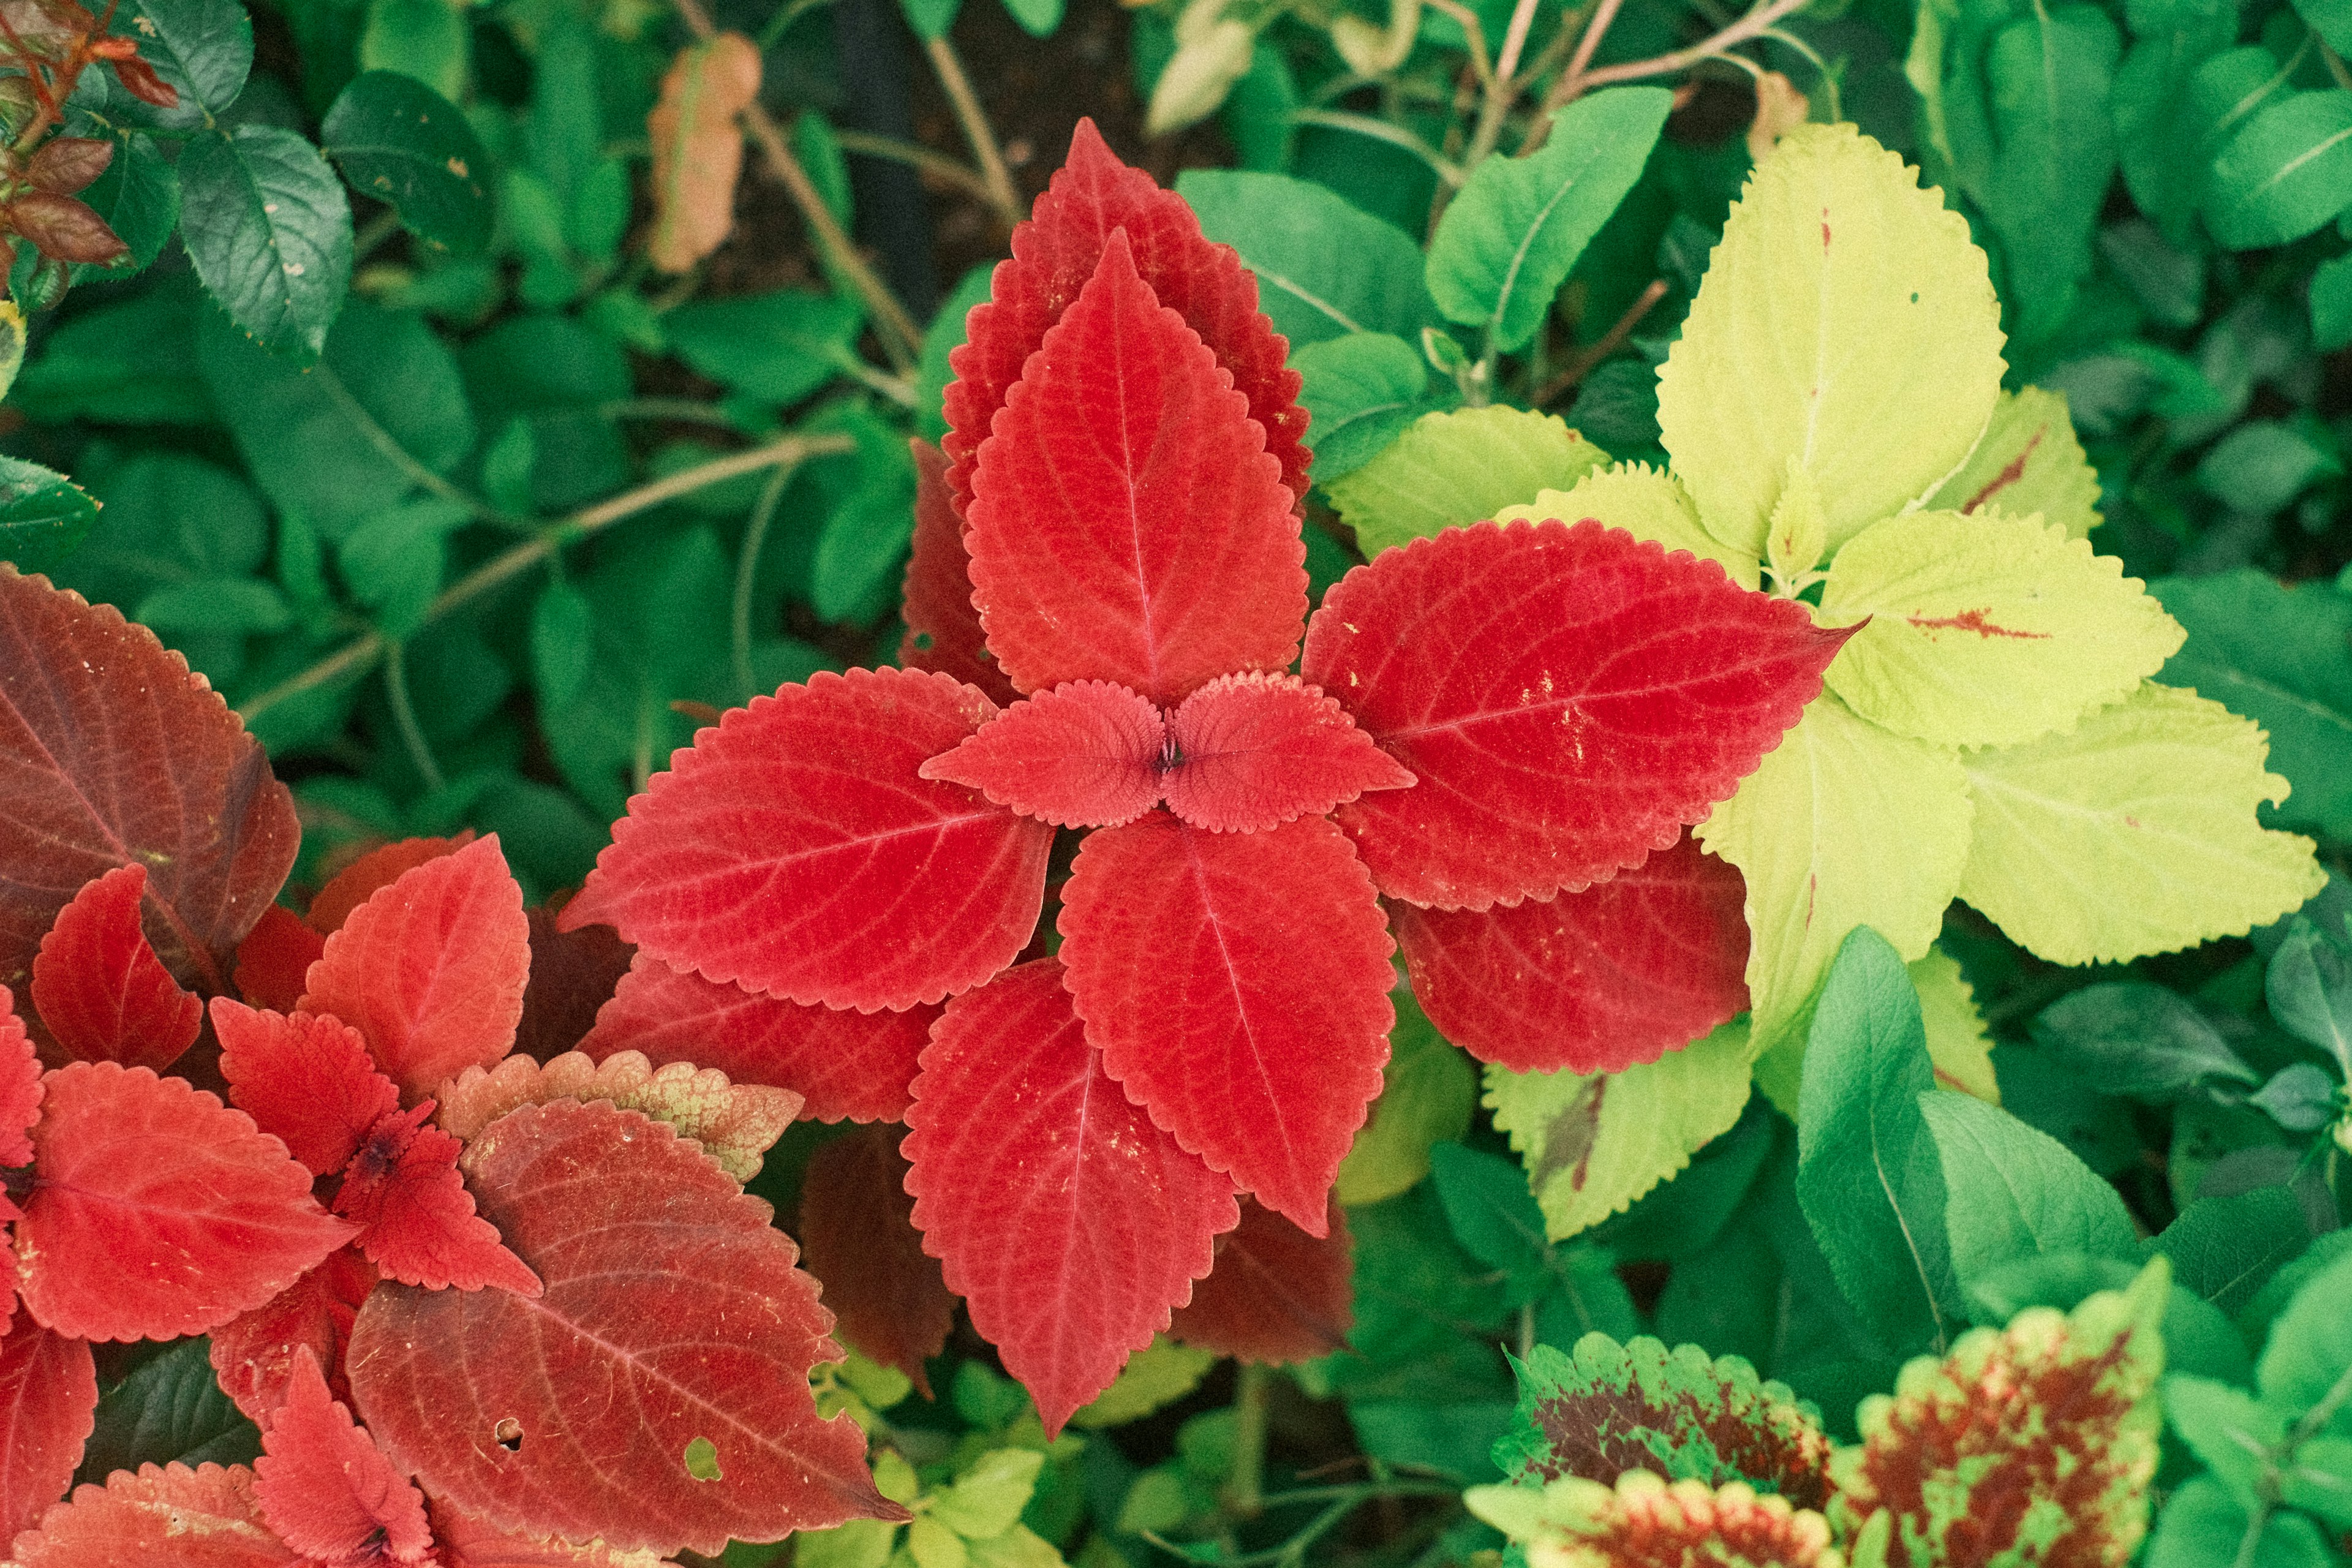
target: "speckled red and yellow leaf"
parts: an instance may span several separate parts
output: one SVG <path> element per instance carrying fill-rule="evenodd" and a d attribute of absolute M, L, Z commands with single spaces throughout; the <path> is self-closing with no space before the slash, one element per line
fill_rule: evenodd
<path fill-rule="evenodd" d="M 203 1002 L 177 983 L 161 963 L 142 928 L 142 905 L 148 881 L 146 868 L 134 864 L 111 870 L 87 883 L 58 915 L 33 963 L 30 1001 L 64 1061 L 109 1061 L 164 1070 L 194 1041 L 202 1026 Z"/>
<path fill-rule="evenodd" d="M 10 1558 L 20 1568 L 316 1568 L 311 1560 L 280 1540 L 263 1520 L 249 1469 L 205 1464 L 194 1470 L 175 1463 L 166 1467 L 143 1464 L 136 1473 L 117 1470 L 103 1486 L 87 1483 L 44 1516 L 37 1529 L 16 1538 Z"/>
<path fill-rule="evenodd" d="M 93 1359 L 88 1342 L 53 1333 L 19 1313 L 0 1342 L 0 1540 L 12 1541 L 62 1496 L 76 1469 L 93 1426 L 99 1392 Z"/>
<path fill-rule="evenodd" d="M 381 1563 L 408 1564 L 425 1560 L 434 1545 L 422 1495 L 402 1476 L 330 1392 L 316 1358 L 306 1347 L 297 1352 L 286 1397 L 263 1436 L 264 1453 L 255 1463 L 253 1490 L 266 1521 L 282 1540 L 329 1568 L 362 1568 Z"/>
<path fill-rule="evenodd" d="M 359 1033 L 331 1016 L 263 1012 L 225 998 L 215 998 L 210 1011 L 222 1048 L 219 1066 L 232 1101 L 264 1131 L 284 1142 L 289 1152 L 319 1177 L 341 1173 L 377 1119 L 399 1108 L 399 1088 L 376 1068 Z"/>
<path fill-rule="evenodd" d="M 1524 1544 L 1530 1568 L 1843 1568 L 1845 1556 L 1832 1544 L 1829 1525 L 1822 1515 L 1736 1481 L 1715 1487 L 1692 1479 L 1669 1482 L 1651 1471 L 1632 1469 L 1609 1487 L 1577 1476 L 1555 1480 L 1539 1493 L 1502 1487 L 1479 1488 L 1469 1494 L 1473 1510 Z"/>
<path fill-rule="evenodd" d="M 946 1287 L 939 1260 L 927 1253 L 912 1222 L 913 1196 L 904 1187 L 908 1163 L 899 1152 L 900 1131 L 896 1127 L 879 1125 L 857 1130 L 821 1146 L 808 1163 L 803 1182 L 798 1229 L 807 1269 L 823 1284 L 824 1300 L 839 1317 L 838 1335 L 869 1359 L 902 1371 L 927 1398 L 931 1397 L 924 1362 L 940 1352 L 953 1326 L 957 1297 Z"/>
<path fill-rule="evenodd" d="M 668 1123 L 740 1184 L 758 1174 L 764 1152 L 800 1113 L 803 1097 L 792 1090 L 759 1084 L 735 1084 L 719 1069 L 677 1061 L 655 1068 L 642 1053 L 624 1050 L 599 1060 L 583 1052 L 568 1052 L 544 1064 L 516 1055 L 489 1069 L 471 1068 L 442 1088 L 436 1118 L 444 1131 L 469 1142 L 498 1117 L 520 1106 L 569 1098 L 583 1101 L 605 1100 Z"/>
<path fill-rule="evenodd" d="M 899 649 L 899 663 L 906 668 L 942 673 L 976 687 L 1000 704 L 1011 704 L 1018 695 L 987 648 L 978 610 L 972 605 L 969 554 L 963 542 L 963 523 L 950 491 L 946 459 L 938 447 L 917 437 L 910 439 L 917 478 L 912 542 L 903 583 L 902 617 L 907 626 Z"/>
<path fill-rule="evenodd" d="M 1352 1324 L 1352 1247 L 1344 1211 L 1335 1197 L 1329 1203 L 1327 1236 L 1311 1238 L 1290 1221 L 1253 1200 L 1243 1200 L 1241 1223 L 1217 1239 L 1214 1266 L 1208 1277 L 1195 1285 L 1191 1301 L 1174 1311 L 1171 1335 L 1184 1343 L 1249 1362 L 1274 1363 L 1296 1363 L 1342 1350 Z"/>

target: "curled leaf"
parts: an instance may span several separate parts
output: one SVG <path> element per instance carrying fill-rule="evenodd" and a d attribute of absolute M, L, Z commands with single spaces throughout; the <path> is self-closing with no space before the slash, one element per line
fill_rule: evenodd
<path fill-rule="evenodd" d="M 32 1002 L 43 1026 L 66 1058 L 167 1069 L 195 1039 L 202 1026 L 203 1003 L 177 983 L 161 963 L 142 928 L 142 907 L 147 884 L 146 868 L 134 864 L 115 868 L 86 885 L 60 914 L 33 963 Z"/>

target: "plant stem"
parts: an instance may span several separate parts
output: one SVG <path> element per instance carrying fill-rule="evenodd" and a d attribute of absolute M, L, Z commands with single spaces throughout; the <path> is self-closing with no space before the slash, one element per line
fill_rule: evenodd
<path fill-rule="evenodd" d="M 410 453 L 350 391 L 331 366 L 321 362 L 307 373 L 343 415 L 383 457 L 415 484 L 436 497 L 465 509 L 476 520 L 511 529 L 529 525 L 462 489 Z"/>
<path fill-rule="evenodd" d="M 928 147 L 866 132 L 836 129 L 834 136 L 845 151 L 901 162 L 951 185 L 982 204 L 993 205 L 997 198 L 986 181 L 971 169 Z"/>
<path fill-rule="evenodd" d="M 746 702 L 756 693 L 751 660 L 751 610 L 758 563 L 767 533 L 797 464 L 779 464 L 773 470 L 752 511 L 740 552 L 731 605 L 731 656 L 737 689 Z"/>
<path fill-rule="evenodd" d="M 1579 383 L 1592 369 L 1620 348 L 1649 310 L 1664 298 L 1669 288 L 1664 279 L 1654 279 L 1602 337 L 1573 354 L 1558 377 L 1542 387 L 1534 405 L 1542 408 Z"/>
<path fill-rule="evenodd" d="M 1234 1407 L 1234 1452 L 1223 1500 L 1228 1512 L 1238 1519 L 1253 1519 L 1264 1510 L 1263 1468 L 1266 1440 L 1270 1368 L 1259 1363 L 1244 1362 L 1239 1366 Z"/>
<path fill-rule="evenodd" d="M 1576 56 L 1548 94 L 1543 106 L 1548 113 L 1596 88 L 1683 70 L 1705 59 L 1724 55 L 1738 45 L 1753 40 L 1803 6 L 1808 0 L 1767 0 L 1707 38 L 1688 47 L 1641 60 L 1589 70 L 1591 49 L 1599 45 L 1601 29 L 1614 16 L 1614 6 L 1605 0 Z M 1531 133 L 1530 143 L 1538 142 L 1546 131 L 1548 121 Z"/>
<path fill-rule="evenodd" d="M 436 762 L 411 700 L 405 672 L 404 641 L 390 641 L 385 646 L 384 672 L 387 695 L 397 729 L 413 764 L 428 793 L 438 793 L 446 784 Z"/>
<path fill-rule="evenodd" d="M 978 163 L 987 200 L 1002 225 L 1008 230 L 1020 221 L 1020 204 L 995 135 L 961 60 L 947 35 L 926 40 L 926 50 Z"/>
<path fill-rule="evenodd" d="M 1428 164 L 1446 186 L 1458 188 L 1466 177 L 1464 168 L 1444 158 L 1408 130 L 1368 114 L 1304 108 L 1293 110 L 1289 117 L 1293 123 L 1319 125 L 1352 132 L 1395 145 L 1408 151 Z"/>

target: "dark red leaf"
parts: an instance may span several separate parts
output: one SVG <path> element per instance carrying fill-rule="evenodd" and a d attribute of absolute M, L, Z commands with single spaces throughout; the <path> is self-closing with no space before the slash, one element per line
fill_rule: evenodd
<path fill-rule="evenodd" d="M 312 900 L 304 918 L 321 937 L 333 934 L 362 903 L 409 870 L 471 844 L 477 836 L 469 828 L 452 837 L 412 837 L 381 844 L 354 858 L 332 877 Z"/>
<path fill-rule="evenodd" d="M 1151 808 L 1159 800 L 1166 731 L 1159 709 L 1124 685 L 1087 679 L 1059 686 L 1016 703 L 953 749 L 923 763 L 921 776 L 965 784 L 1024 816 L 1063 826 L 1110 826 L 1131 820 Z"/>
<path fill-rule="evenodd" d="M 1737 869 L 1703 852 L 1689 836 L 1632 869 L 1586 889 L 1483 911 L 1423 910 L 1400 902 L 1389 910 L 1417 999 L 1444 1037 L 1482 1058 L 1517 1072 L 1615 1072 L 1681 1047 L 1748 1007 L 1744 974 L 1748 947 L 1742 880 Z"/>
<path fill-rule="evenodd" d="M 339 1400 L 350 1401 L 343 1358 L 358 1310 L 381 1278 L 374 1266 L 353 1246 L 337 1250 L 272 1300 L 211 1331 L 208 1352 L 220 1385 L 248 1418 L 266 1427 L 284 1400 L 296 1354 L 306 1348 L 327 1373 L 330 1389 Z"/>
<path fill-rule="evenodd" d="M 31 998 L 41 1022 L 66 1060 L 107 1061 L 166 1070 L 185 1050 L 202 1030 L 203 1003 L 178 984 L 159 960 L 141 927 L 141 908 L 147 880 L 144 867 L 131 864 L 92 879 L 61 912 L 32 963 Z"/>
<path fill-rule="evenodd" d="M 323 952 L 324 938 L 302 919 L 278 904 L 271 904 L 236 951 L 235 984 L 241 997 L 254 1005 L 289 1014 L 294 1012 L 305 989 L 309 968 Z"/>
<path fill-rule="evenodd" d="M 1045 335 L 1092 276 L 1114 230 L 1126 229 L 1141 276 L 1161 303 L 1178 311 L 1210 347 L 1266 433 L 1265 447 L 1280 460 L 1286 486 L 1301 500 L 1308 489 L 1306 414 L 1296 405 L 1301 377 L 1285 366 L 1289 346 L 1257 307 L 1257 283 L 1230 247 L 1206 241 L 1188 205 L 1113 155 L 1090 120 L 1079 121 L 1066 162 L 1011 238 L 1012 259 L 999 265 L 992 279 L 992 299 L 971 313 L 968 342 L 950 356 L 958 378 L 946 390 L 948 476 L 960 507 L 970 501 L 975 452 L 991 432 L 992 418 Z"/>
<path fill-rule="evenodd" d="M 263 1131 L 281 1140 L 294 1157 L 319 1177 L 341 1172 L 378 1119 L 398 1108 L 399 1088 L 377 1069 L 359 1033 L 331 1016 L 260 1012 L 226 998 L 215 998 L 210 1011 L 222 1047 L 220 1068 L 233 1102 Z"/>
<path fill-rule="evenodd" d="M 106 265 L 127 254 L 128 247 L 96 211 L 77 198 L 36 189 L 17 197 L 5 209 L 8 226 L 47 257 L 57 261 Z"/>
<path fill-rule="evenodd" d="M 278 1539 L 262 1519 L 250 1472 L 241 1466 L 204 1465 L 194 1471 L 174 1462 L 167 1467 L 143 1464 L 136 1474 L 117 1470 L 102 1487 L 89 1483 L 76 1489 L 71 1500 L 45 1515 L 37 1531 L 18 1538 L 11 1552 L 16 1568 L 316 1568 L 309 1560 Z"/>
<path fill-rule="evenodd" d="M 116 146 L 112 138 L 93 138 L 59 135 L 47 140 L 34 154 L 26 170 L 26 178 L 38 189 L 68 196 L 79 192 L 103 174 L 110 163 Z"/>
<path fill-rule="evenodd" d="M 365 1226 L 358 1245 L 387 1279 L 432 1289 L 476 1290 L 493 1286 L 530 1298 L 542 1293 L 539 1278 L 501 1244 L 498 1230 L 480 1216 L 456 1165 L 462 1145 L 438 1127 L 422 1124 L 435 1106 L 428 1100 L 408 1111 L 391 1111 L 377 1121 L 353 1156 L 333 1205 L 335 1212 Z"/>
<path fill-rule="evenodd" d="M 974 472 L 965 542 L 988 646 L 1014 686 L 1029 693 L 1081 679 L 1113 679 L 1163 705 L 1175 703 L 1213 677 L 1241 669 L 1283 669 L 1296 656 L 1306 610 L 1303 542 L 1276 461 L 1264 451 L 1265 433 L 1199 336 L 1139 277 L 1125 231 L 1111 234 L 1099 265 L 998 412 Z"/>
<path fill-rule="evenodd" d="M 150 877 L 145 910 L 149 935 L 164 964 L 181 983 L 207 994 L 225 991 L 233 950 L 269 903 L 293 861 L 299 832 L 289 792 L 272 777 L 265 756 L 207 683 L 144 628 L 0 563 L 0 984 L 21 987 L 39 942 L 58 912 L 89 881 L 121 865 L 144 865 Z"/>
<path fill-rule="evenodd" d="M 1384 553 L 1330 590 L 1307 636 L 1302 675 L 1339 699 L 1382 747 L 1418 776 L 1412 789 L 1367 795 L 1336 812 L 1383 893 L 1433 908 L 1481 909 L 1598 882 L 1671 845 L 1751 772 L 1820 689 L 1822 673 L 1851 631 L 1816 628 L 1803 605 L 1737 588 L 1717 565 L 1585 520 L 1456 528 Z"/>
<path fill-rule="evenodd" d="M 136 98 L 163 109 L 172 109 L 178 106 L 176 89 L 163 81 L 149 63 L 133 55 L 111 58 L 110 62 L 122 86 Z"/>
<path fill-rule="evenodd" d="M 330 1568 L 358 1568 L 376 1563 L 415 1563 L 427 1558 L 433 1544 L 423 1497 L 393 1466 L 368 1436 L 355 1426 L 347 1409 L 331 1396 L 315 1355 L 306 1347 L 297 1352 L 287 1396 L 263 1436 L 264 1454 L 255 1462 L 253 1489 L 266 1521 L 289 1544 Z"/>
<path fill-rule="evenodd" d="M 160 1079 L 147 1069 L 79 1063 L 47 1075 L 42 1116 L 32 1131 L 36 1182 L 15 1230 L 20 1292 L 35 1319 L 60 1333 L 99 1341 L 164 1339 L 204 1331 L 268 1300 L 352 1237 L 352 1227 L 323 1212 L 310 1196 L 311 1174 L 244 1115 L 176 1078 Z"/>
<path fill-rule="evenodd" d="M 98 1390 L 94 1363 L 88 1342 L 53 1333 L 19 1314 L 0 1342 L 0 1540 L 13 1541 L 64 1494 L 80 1460 L 86 1442 L 93 1428 Z"/>
<path fill-rule="evenodd" d="M 6 986 L 0 986 L 0 1167 L 19 1167 L 32 1163 L 33 1150 L 27 1132 L 38 1116 L 43 1094 L 42 1073 L 24 1023 L 15 1013 L 12 994 Z M 14 1219 L 14 1205 L 0 1194 L 0 1219 Z"/>
<path fill-rule="evenodd" d="M 1104 1068 L 1179 1143 L 1316 1237 L 1325 1234 L 1328 1193 L 1372 1098 L 1379 1093 L 1392 1025 L 1391 942 L 1364 868 L 1328 818 L 1303 818 L 1248 835 L 1202 832 L 1158 811 L 1130 825 L 1095 832 L 1084 841 L 1064 895 L 1061 957 L 1087 1039 L 1102 1050 Z"/>
<path fill-rule="evenodd" d="M 511 1049 L 531 959 L 521 895 L 493 836 L 415 866 L 373 893 L 327 941 L 324 954 L 310 973 L 301 1008 L 310 1013 L 330 1013 L 361 1031 L 380 1068 L 399 1085 L 410 1104 L 468 1066 L 488 1066 Z"/>
<path fill-rule="evenodd" d="M 385 1283 L 362 1308 L 349 1354 L 356 1405 L 375 1438 L 434 1495 L 501 1530 L 672 1552 L 685 1547 L 716 1555 L 730 1536 L 756 1542 L 863 1517 L 904 1520 L 905 1512 L 876 1493 L 864 1463 L 865 1436 L 846 1415 L 820 1421 L 806 1378 L 814 1363 L 838 1355 L 814 1281 L 795 1268 L 793 1244 L 769 1224 L 769 1210 L 666 1125 L 614 1106 L 562 1101 L 512 1110 L 467 1147 L 463 1164 L 483 1214 L 547 1286 L 537 1300 L 502 1290 L 436 1291 Z M 698 1479 L 685 1454 L 698 1437 L 715 1447 L 719 1479 Z"/>
<path fill-rule="evenodd" d="M 802 1116 L 819 1121 L 893 1121 L 904 1115 L 919 1056 L 940 1011 L 937 1005 L 869 1014 L 804 1005 L 715 982 L 640 954 L 579 1048 L 600 1062 L 621 1050 L 637 1050 L 657 1066 L 677 1061 L 719 1068 L 733 1081 L 791 1089 L 804 1096 Z"/>
<path fill-rule="evenodd" d="M 898 661 L 903 667 L 946 674 L 978 688 L 1001 705 L 1010 703 L 1018 696 L 987 648 L 978 610 L 972 605 L 968 553 L 962 540 L 963 524 L 949 491 L 946 460 L 938 448 L 918 437 L 910 439 L 917 477 L 911 550 L 904 578 L 902 616 L 908 628 L 901 641 Z"/>
<path fill-rule="evenodd" d="M 1167 802 L 1171 813 L 1193 826 L 1217 831 L 1248 831 L 1273 826 L 1303 815 L 1319 816 L 1367 791 L 1402 788 L 1413 784 L 1413 775 L 1376 746 L 1333 700 L 1288 675 L 1258 673 L 1224 676 L 1196 690 L 1168 720 L 1174 760 L 1163 777 Z"/>
<path fill-rule="evenodd" d="M 963 786 L 921 780 L 918 769 L 994 717 L 997 709 L 975 689 L 925 672 L 888 669 L 819 675 L 728 713 L 635 799 L 583 890 L 562 912 L 564 930 L 602 921 L 663 962 L 800 1002 L 869 1011 L 935 1002 L 982 981 L 1009 964 L 1031 938 L 1040 909 L 1052 828 L 1017 816 Z"/>
<path fill-rule="evenodd" d="M 1149 1343 L 1211 1267 L 1214 1236 L 1239 1221 L 1231 1184 L 1154 1126 L 1106 1074 L 1070 1004 L 1060 963 L 1046 959 L 1023 965 L 950 1004 L 923 1057 L 903 1149 L 913 1164 L 907 1180 L 927 1249 L 942 1259 L 947 1285 L 968 1301 L 974 1327 L 998 1347 L 1005 1368 L 1030 1390 L 1049 1436 L 1112 1382 L 1129 1354 Z"/>
<path fill-rule="evenodd" d="M 822 1284 L 824 1302 L 838 1317 L 837 1335 L 869 1359 L 904 1372 L 926 1398 L 932 1397 L 924 1363 L 941 1352 L 952 1329 L 957 1298 L 945 1285 L 939 1261 L 928 1254 L 911 1219 L 914 1200 L 904 1185 L 908 1163 L 899 1152 L 899 1129 L 878 1125 L 859 1130 L 822 1145 L 808 1163 L 803 1183 L 798 1228 L 806 1268 Z"/>
<path fill-rule="evenodd" d="M 1252 1200 L 1244 1200 L 1239 1227 L 1218 1238 L 1215 1265 L 1209 1276 L 1195 1286 L 1191 1302 L 1174 1312 L 1171 1332 L 1181 1342 L 1246 1361 L 1276 1363 L 1298 1362 L 1342 1350 L 1352 1323 L 1352 1250 L 1344 1211 L 1335 1197 L 1329 1202 L 1327 1237 L 1312 1238 L 1286 1219 Z"/>
<path fill-rule="evenodd" d="M 575 1047 L 593 1027 L 597 1014 L 631 966 L 635 950 L 608 926 L 593 923 L 568 932 L 558 930 L 562 900 L 529 910 L 530 969 L 521 1017 L 516 1028 L 516 1051 L 543 1062 Z"/>

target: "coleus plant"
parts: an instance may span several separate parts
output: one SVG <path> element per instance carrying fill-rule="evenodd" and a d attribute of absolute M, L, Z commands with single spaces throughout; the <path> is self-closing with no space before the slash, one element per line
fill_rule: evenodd
<path fill-rule="evenodd" d="M 1848 633 L 1727 580 L 1719 567 L 1581 520 L 1482 523 L 1391 553 L 1335 585 L 1308 622 L 1300 511 L 1307 462 L 1296 376 L 1234 252 L 1206 242 L 1184 201 L 1123 166 L 1085 123 L 954 356 L 944 460 L 931 460 L 907 593 L 911 668 L 822 675 L 727 714 L 635 800 L 564 924 L 612 923 L 638 954 L 588 1048 L 675 1049 L 677 1016 L 725 1017 L 735 1038 L 810 1064 L 827 1115 L 905 1116 L 913 1223 L 1053 1431 L 1184 1304 L 1244 1192 L 1311 1237 L 1325 1235 L 1333 1176 L 1380 1084 L 1392 1016 L 1389 918 L 1508 927 L 1517 907 L 1607 883 L 1628 917 L 1671 930 L 1724 910 L 1730 874 L 1678 845 L 1792 723 Z M 1628 1058 L 1659 1052 L 1738 1011 L 1744 997 L 1713 995 L 1700 1012 L 1625 1030 Z M 1049 934 L 1040 929 L 1059 830 L 1077 837 Z"/>

